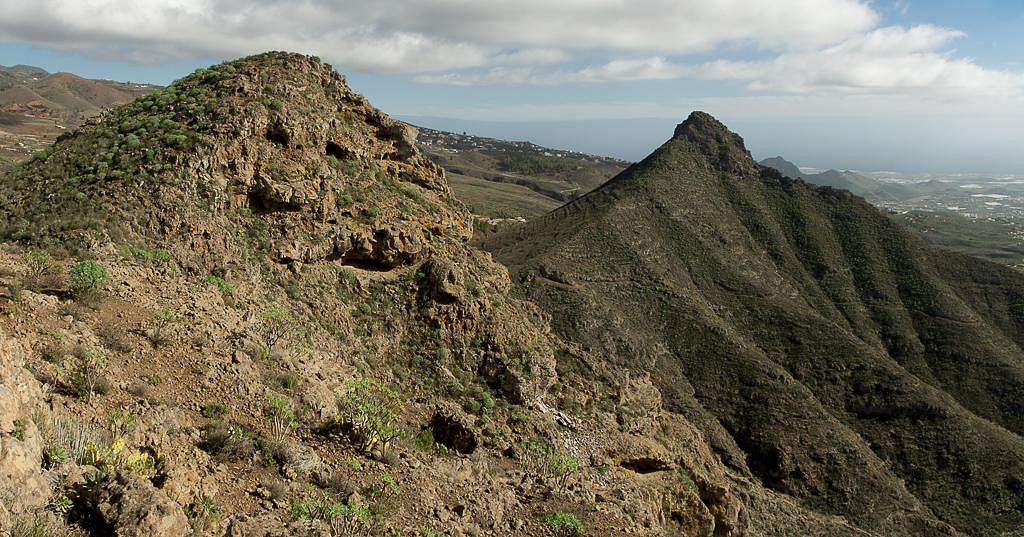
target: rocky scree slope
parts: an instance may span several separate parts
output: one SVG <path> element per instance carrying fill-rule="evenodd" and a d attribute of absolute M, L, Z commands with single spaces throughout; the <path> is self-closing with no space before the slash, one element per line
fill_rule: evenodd
<path fill-rule="evenodd" d="M 661 395 L 646 375 L 616 368 L 551 334 L 544 313 L 511 295 L 508 274 L 487 253 L 468 247 L 470 215 L 451 195 L 442 171 L 416 151 L 413 133 L 350 90 L 343 77 L 314 57 L 272 52 L 205 69 L 116 110 L 62 138 L 52 149 L 0 178 L 5 208 L 0 217 L 0 313 L 5 376 L 0 377 L 0 475 L 22 476 L 43 489 L 33 493 L 14 480 L 0 480 L 0 498 L 13 499 L 0 524 L 90 535 L 305 535 L 394 534 L 500 535 L 585 534 L 783 535 L 793 527 L 808 527 L 807 534 L 856 534 L 849 524 L 807 512 L 786 497 L 750 484 L 743 501 L 731 491 L 725 469 L 690 423 L 662 409 Z M 7 362 L 8 343 L 21 349 L 25 369 Z"/>
<path fill-rule="evenodd" d="M 483 245 L 509 266 L 524 295 L 550 313 L 556 333 L 632 371 L 647 371 L 663 396 L 665 408 L 693 423 L 735 479 L 752 481 L 792 499 L 810 511 L 839 517 L 872 535 L 999 535 L 1024 525 L 1024 412 L 1019 394 L 1024 393 L 1024 276 L 1010 269 L 958 254 L 937 252 L 853 194 L 786 178 L 754 162 L 739 137 L 707 114 L 696 112 L 654 153 L 592 193 L 534 221 L 490 239 Z"/>

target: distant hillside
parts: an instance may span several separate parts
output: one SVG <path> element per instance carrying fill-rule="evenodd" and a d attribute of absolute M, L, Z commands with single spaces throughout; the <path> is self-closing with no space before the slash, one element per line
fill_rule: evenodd
<path fill-rule="evenodd" d="M 57 136 L 112 107 L 127 103 L 158 88 L 151 85 L 126 83 L 104 80 L 87 79 L 70 73 L 51 73 L 36 67 L 20 65 L 11 67 L 0 67 L 0 157 L 13 161 L 22 161 L 28 156 L 49 146 Z"/>
<path fill-rule="evenodd" d="M 774 169 L 784 176 L 794 179 L 801 179 L 813 184 L 846 190 L 863 197 L 874 203 L 881 203 L 907 200 L 922 195 L 956 187 L 952 184 L 935 181 L 917 184 L 883 182 L 868 176 L 851 171 L 843 171 L 832 169 L 819 173 L 806 173 L 800 170 L 798 166 L 780 156 L 761 160 L 760 164 Z"/>
<path fill-rule="evenodd" d="M 508 141 L 420 128 L 418 138 L 419 145 L 434 162 L 446 169 L 456 195 L 477 214 L 493 217 L 530 217 L 542 214 L 565 202 L 576 198 L 592 190 L 625 168 L 629 163 L 618 159 L 565 150 L 546 148 L 526 141 Z"/>
<path fill-rule="evenodd" d="M 953 212 L 925 211 L 916 210 L 901 214 L 890 215 L 893 219 L 915 231 L 931 243 L 947 248 L 1011 266 L 1020 269 L 1024 269 L 1024 230 L 1019 222 L 1003 219 L 970 219 Z"/>

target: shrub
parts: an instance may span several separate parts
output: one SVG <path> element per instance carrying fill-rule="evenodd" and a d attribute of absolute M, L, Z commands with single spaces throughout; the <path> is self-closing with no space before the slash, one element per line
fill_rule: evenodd
<path fill-rule="evenodd" d="M 168 328 L 172 325 L 177 318 L 173 311 L 166 309 L 160 309 L 155 313 L 156 325 L 150 335 L 150 340 L 154 347 L 160 347 L 168 342 L 169 338 L 166 332 Z"/>
<path fill-rule="evenodd" d="M 221 515 L 221 510 L 219 505 L 212 497 L 204 496 L 193 503 L 186 507 L 185 511 L 191 527 L 195 532 L 202 532 L 214 526 L 220 521 Z"/>
<path fill-rule="evenodd" d="M 82 349 L 77 349 L 74 355 L 74 361 L 70 374 L 69 382 L 75 393 L 89 401 L 94 393 L 105 393 L 109 387 L 108 382 L 99 369 L 108 362 L 101 352 Z"/>
<path fill-rule="evenodd" d="M 135 418 L 131 413 L 127 412 L 115 411 L 108 417 L 108 422 L 112 434 L 116 437 L 124 436 L 130 432 L 134 424 Z"/>
<path fill-rule="evenodd" d="M 233 286 L 221 277 L 211 275 L 206 277 L 205 282 L 213 285 L 217 287 L 224 297 L 231 296 L 235 293 Z"/>
<path fill-rule="evenodd" d="M 60 268 L 46 252 L 32 251 L 26 255 L 27 270 L 24 279 L 24 287 L 34 291 L 38 291 L 55 287 L 59 284 L 59 278 Z"/>
<path fill-rule="evenodd" d="M 129 340 L 125 337 L 125 333 L 111 322 L 103 322 L 98 329 L 97 334 L 102 345 L 106 348 L 112 351 L 124 353 L 133 349 Z"/>
<path fill-rule="evenodd" d="M 124 256 L 140 262 L 165 262 L 171 259 L 170 253 L 165 250 L 149 250 L 143 247 L 129 246 L 125 246 L 122 251 Z"/>
<path fill-rule="evenodd" d="M 266 415 L 270 422 L 272 436 L 275 440 L 280 441 L 284 439 L 288 434 L 297 424 L 294 413 L 289 400 L 283 397 L 275 395 L 270 395 L 267 399 Z"/>
<path fill-rule="evenodd" d="M 76 263 L 70 270 L 69 275 L 69 286 L 71 291 L 75 296 L 84 297 L 95 295 L 101 290 L 108 280 L 106 268 L 102 265 L 94 261 L 87 260 Z"/>
<path fill-rule="evenodd" d="M 42 428 L 43 436 L 47 443 L 44 454 L 48 460 L 58 464 L 64 460 L 71 460 L 78 464 L 83 464 L 86 458 L 87 446 L 104 444 L 104 435 L 97 431 L 73 419 L 57 415 L 53 415 Z"/>
<path fill-rule="evenodd" d="M 442 456 L 446 456 L 449 452 L 449 448 L 443 444 L 437 442 L 432 429 L 426 428 L 421 431 L 413 440 L 415 446 L 419 449 L 426 452 L 436 454 Z"/>
<path fill-rule="evenodd" d="M 577 536 L 583 534 L 583 527 L 576 515 L 563 511 L 558 511 L 545 517 L 545 522 L 554 534 L 561 536 Z"/>
<path fill-rule="evenodd" d="M 221 422 L 217 422 L 205 428 L 202 440 L 199 445 L 201 449 L 224 460 L 240 460 L 250 458 L 258 449 L 257 437 L 252 433 L 238 426 L 229 426 Z"/>
<path fill-rule="evenodd" d="M 356 378 L 346 382 L 343 391 L 336 400 L 343 425 L 358 450 L 365 453 L 379 447 L 382 453 L 386 452 L 389 445 L 403 435 L 403 430 L 397 422 L 403 410 L 403 405 L 397 393 L 372 378 Z"/>
<path fill-rule="evenodd" d="M 259 314 L 263 327 L 264 337 L 268 348 L 272 347 L 287 336 L 287 335 L 295 330 L 296 320 L 292 314 L 283 308 L 278 306 L 274 306 L 264 311 Z"/>
<path fill-rule="evenodd" d="M 210 403 L 203 406 L 200 413 L 206 418 L 211 419 L 221 419 L 230 410 L 226 404 L 218 402 Z"/>
<path fill-rule="evenodd" d="M 327 524 L 331 536 L 353 535 L 370 526 L 373 518 L 371 510 L 366 504 L 355 501 L 345 502 L 325 491 L 310 490 L 310 494 L 300 500 L 293 500 L 291 507 L 292 517 L 298 520 L 313 521 L 321 521 Z"/>
<path fill-rule="evenodd" d="M 68 453 L 61 447 L 56 445 L 46 446 L 43 452 L 44 462 L 44 466 L 47 468 L 52 468 L 61 464 L 69 459 Z"/>
<path fill-rule="evenodd" d="M 568 454 L 557 452 L 551 453 L 548 463 L 549 470 L 555 481 L 555 488 L 560 491 L 565 489 L 568 482 L 569 477 L 579 471 L 580 467 L 580 462 L 574 457 Z"/>

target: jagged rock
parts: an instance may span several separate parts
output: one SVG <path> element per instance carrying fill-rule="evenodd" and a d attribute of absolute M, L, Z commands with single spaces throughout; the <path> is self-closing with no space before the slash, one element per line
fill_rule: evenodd
<path fill-rule="evenodd" d="M 441 258 L 433 258 L 425 262 L 422 269 L 426 276 L 427 281 L 433 297 L 437 301 L 441 303 L 449 303 L 465 300 L 466 294 L 464 274 L 458 265 L 449 259 Z"/>
<path fill-rule="evenodd" d="M 652 383 L 648 374 L 641 374 L 637 376 L 631 376 L 619 387 L 619 403 L 617 410 L 619 423 L 624 432 L 635 433 L 647 433 L 655 430 L 658 425 L 658 417 L 662 410 L 661 391 Z"/>
<path fill-rule="evenodd" d="M 485 344 L 485 354 L 478 372 L 494 387 L 511 400 L 520 404 L 531 403 L 538 399 L 557 379 L 554 351 L 545 339 L 537 337 L 537 330 L 547 330 L 537 326 L 523 326 L 520 319 L 531 319 L 532 311 L 526 305 L 516 305 L 524 309 L 509 316 L 504 315 L 512 312 L 499 312 L 493 319 L 488 339 Z"/>
<path fill-rule="evenodd" d="M 705 505 L 696 494 L 690 491 L 674 491 L 666 493 L 664 503 L 661 507 L 667 518 L 666 522 L 676 525 L 681 534 L 690 537 L 707 537 L 720 535 L 714 518 Z"/>
<path fill-rule="evenodd" d="M 714 483 L 706 486 L 702 491 L 702 498 L 715 522 L 715 537 L 737 537 L 745 534 L 745 526 L 741 517 L 742 511 L 742 505 L 727 487 Z"/>
<path fill-rule="evenodd" d="M 0 184 L 0 191 L 13 196 L 10 214 L 0 214 L 0 227 L 10 230 L 30 224 L 25 233 L 41 243 L 69 238 L 100 245 L 112 238 L 145 242 L 160 237 L 175 260 L 205 271 L 241 260 L 247 249 L 279 263 L 314 263 L 328 258 L 386 270 L 418 262 L 432 245 L 466 240 L 472 235 L 468 220 L 452 199 L 441 169 L 415 148 L 415 128 L 390 118 L 348 87 L 343 77 L 316 58 L 290 54 L 264 54 L 198 72 L 106 116 L 102 122 L 86 125 L 55 146 L 55 159 L 35 162 Z M 86 218 L 56 226 L 59 215 L 43 214 L 72 200 L 75 192 L 62 182 L 70 175 L 83 177 L 78 189 L 91 194 L 76 201 L 78 214 L 101 220 L 119 219 L 118 229 L 97 230 L 82 225 Z M 112 132 L 131 133 L 136 150 L 126 149 L 111 171 L 98 172 L 86 165 L 100 147 L 107 147 Z M 186 112 L 172 104 L 183 97 L 193 102 Z"/>
<path fill-rule="evenodd" d="M 42 410 L 42 391 L 39 383 L 30 372 L 24 368 L 24 351 L 20 343 L 0 331 L 0 525 L 6 515 L 25 513 L 28 509 L 45 504 L 50 492 L 50 487 L 40 467 L 44 442 L 35 423 L 36 413 Z"/>
<path fill-rule="evenodd" d="M 173 501 L 162 491 L 156 488 L 148 481 L 131 473 L 119 473 L 99 491 L 97 499 L 97 511 L 107 525 L 114 529 L 114 534 L 118 537 L 176 537 L 187 535 L 190 530 L 187 518 L 181 506 Z"/>

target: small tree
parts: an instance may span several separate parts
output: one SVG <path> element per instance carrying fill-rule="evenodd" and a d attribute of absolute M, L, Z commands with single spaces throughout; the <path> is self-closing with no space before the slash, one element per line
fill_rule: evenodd
<path fill-rule="evenodd" d="M 403 403 L 395 391 L 370 378 L 358 378 L 346 381 L 343 392 L 338 396 L 337 402 L 342 424 L 358 450 L 365 453 L 379 447 L 382 454 L 386 453 L 387 448 L 405 433 L 397 422 L 403 410 Z"/>
<path fill-rule="evenodd" d="M 555 490 L 560 492 L 565 490 L 569 479 L 572 475 L 579 471 L 580 467 L 580 462 L 574 457 L 569 454 L 553 451 L 550 456 L 548 463 L 549 471 L 554 478 L 555 486 Z"/>
<path fill-rule="evenodd" d="M 271 348 L 295 329 L 296 320 L 292 314 L 282 307 L 275 305 L 259 314 L 263 327 L 264 337 L 268 348 Z"/>
<path fill-rule="evenodd" d="M 69 286 L 72 293 L 76 296 L 82 298 L 94 296 L 98 293 L 108 281 L 108 277 L 106 269 L 103 265 L 91 260 L 87 260 L 76 263 L 69 271 Z"/>

